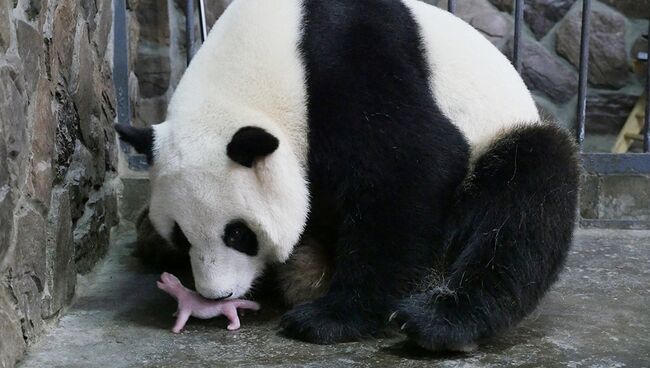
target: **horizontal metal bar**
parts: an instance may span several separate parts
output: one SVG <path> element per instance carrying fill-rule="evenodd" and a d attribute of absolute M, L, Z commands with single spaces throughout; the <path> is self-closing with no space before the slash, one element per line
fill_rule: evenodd
<path fill-rule="evenodd" d="M 584 229 L 610 229 L 633 230 L 646 230 L 650 229 L 650 221 L 622 220 L 581 219 L 580 220 L 580 227 Z"/>
<path fill-rule="evenodd" d="M 601 174 L 605 175 L 618 174 L 650 174 L 650 154 L 646 153 L 613 154 L 609 153 L 583 153 L 581 156 L 584 170 L 588 173 L 593 174 Z"/>

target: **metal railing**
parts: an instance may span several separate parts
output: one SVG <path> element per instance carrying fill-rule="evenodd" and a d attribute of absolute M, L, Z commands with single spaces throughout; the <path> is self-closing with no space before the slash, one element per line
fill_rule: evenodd
<path fill-rule="evenodd" d="M 650 174 L 650 60 L 646 60 L 647 76 L 645 89 L 646 99 L 645 124 L 643 134 L 644 147 L 642 153 L 588 153 L 584 152 L 588 86 L 590 29 L 592 0 L 583 0 L 582 7 L 582 16 L 579 73 L 576 134 L 576 138 L 580 148 L 583 166 L 586 172 L 592 174 Z M 514 5 L 514 16 L 515 20 L 514 31 L 514 41 L 512 63 L 520 74 L 522 69 L 521 53 L 524 6 L 524 0 L 515 0 Z M 448 0 L 448 10 L 454 14 L 456 7 L 456 0 Z M 648 49 L 650 54 L 650 24 L 649 22 L 648 37 Z"/>
<path fill-rule="evenodd" d="M 585 153 L 583 149 L 585 137 L 588 83 L 590 19 L 592 0 L 583 0 L 579 73 L 576 133 L 576 139 L 579 145 L 584 168 L 587 173 L 596 174 L 650 174 L 650 61 L 647 62 L 648 78 L 646 82 L 646 100 L 645 125 L 643 134 L 644 146 L 643 153 L 625 153 L 621 154 L 603 153 Z M 118 124 L 130 124 L 131 111 L 129 102 L 128 87 L 129 74 L 128 65 L 128 50 L 125 0 L 114 0 L 115 22 L 114 33 L 115 41 L 114 64 L 114 79 L 117 97 L 118 109 Z M 519 73 L 522 69 L 522 60 L 521 53 L 523 37 L 524 17 L 524 0 L 514 0 L 514 37 L 512 62 Z M 186 16 L 186 36 L 188 65 L 193 55 L 193 46 L 195 42 L 195 0 L 187 0 L 186 5 L 186 12 L 192 16 Z M 198 0 L 198 11 L 200 26 L 200 34 L 202 42 L 207 36 L 208 30 L 204 0 Z M 129 155 L 129 165 L 136 170 L 146 169 L 146 163 L 143 158 L 136 155 Z M 448 10 L 454 14 L 456 8 L 456 0 L 448 0 Z M 650 27 L 649 25 L 648 49 L 650 50 Z M 128 151 L 128 147 L 122 145 L 123 150 Z"/>

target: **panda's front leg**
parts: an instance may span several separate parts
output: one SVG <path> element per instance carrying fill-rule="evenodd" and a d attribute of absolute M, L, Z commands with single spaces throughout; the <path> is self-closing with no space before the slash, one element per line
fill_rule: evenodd
<path fill-rule="evenodd" d="M 311 302 L 296 306 L 283 316 L 281 324 L 285 334 L 291 337 L 318 344 L 331 344 L 339 342 L 353 341 L 377 335 L 385 326 L 390 312 L 399 296 L 406 292 L 406 281 L 414 270 L 419 269 L 418 263 L 427 259 L 427 255 L 420 252 L 418 257 L 418 247 L 423 244 L 418 233 L 406 225 L 417 214 L 411 213 L 404 213 L 387 201 L 378 200 L 374 196 L 365 203 L 360 195 L 353 207 L 341 220 L 338 233 L 335 268 L 329 291 L 323 296 Z"/>

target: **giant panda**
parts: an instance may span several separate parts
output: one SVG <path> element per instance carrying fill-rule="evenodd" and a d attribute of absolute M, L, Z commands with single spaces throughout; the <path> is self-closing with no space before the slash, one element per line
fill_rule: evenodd
<path fill-rule="evenodd" d="M 377 336 L 389 326 L 397 326 L 410 341 L 430 350 L 463 350 L 516 324 L 532 311 L 559 274 L 573 238 L 579 170 L 575 146 L 570 136 L 554 124 L 541 119 L 530 93 L 510 62 L 475 29 L 449 13 L 416 0 L 235 0 L 220 18 L 184 74 L 169 104 L 166 121 L 149 129 L 117 126 L 119 136 L 149 158 L 151 186 L 149 219 L 162 238 L 187 247 L 197 292 L 210 299 L 245 297 L 267 265 L 290 263 L 281 280 L 290 287 L 308 289 L 319 275 L 327 277 L 309 297 L 289 311 L 281 319 L 282 331 L 288 336 L 314 343 L 328 344 Z"/>

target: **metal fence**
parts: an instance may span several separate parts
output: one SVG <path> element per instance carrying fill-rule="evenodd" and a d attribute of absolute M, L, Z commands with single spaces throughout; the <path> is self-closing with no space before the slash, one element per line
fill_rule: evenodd
<path fill-rule="evenodd" d="M 589 48 L 590 20 L 592 0 L 583 0 L 578 93 L 576 133 L 576 139 L 580 147 L 580 151 L 584 168 L 587 173 L 594 174 L 650 174 L 650 59 L 646 64 L 648 75 L 646 82 L 646 98 L 645 125 L 643 134 L 644 148 L 643 153 L 625 153 L 621 154 L 603 153 L 588 153 L 583 150 L 585 135 L 589 62 Z M 114 38 L 115 36 L 114 75 L 118 107 L 118 123 L 123 124 L 130 124 L 130 111 L 128 91 L 128 82 L 129 74 L 127 49 L 128 51 L 125 0 L 114 0 L 115 17 Z M 512 62 L 519 73 L 522 69 L 521 53 L 523 38 L 523 32 L 524 0 L 515 0 L 514 7 L 514 37 Z M 189 63 L 193 54 L 193 46 L 195 42 L 195 0 L 187 0 L 186 5 L 186 14 L 193 15 L 186 17 L 186 25 L 187 59 Z M 198 13 L 201 41 L 206 39 L 208 31 L 204 0 L 198 0 Z M 129 166 L 137 170 L 146 169 L 146 164 L 143 158 L 136 155 L 129 155 Z M 453 14 L 456 9 L 456 0 L 448 0 L 448 10 Z M 650 52 L 650 25 L 648 34 L 648 49 Z M 122 148 L 128 151 L 127 146 Z"/>

